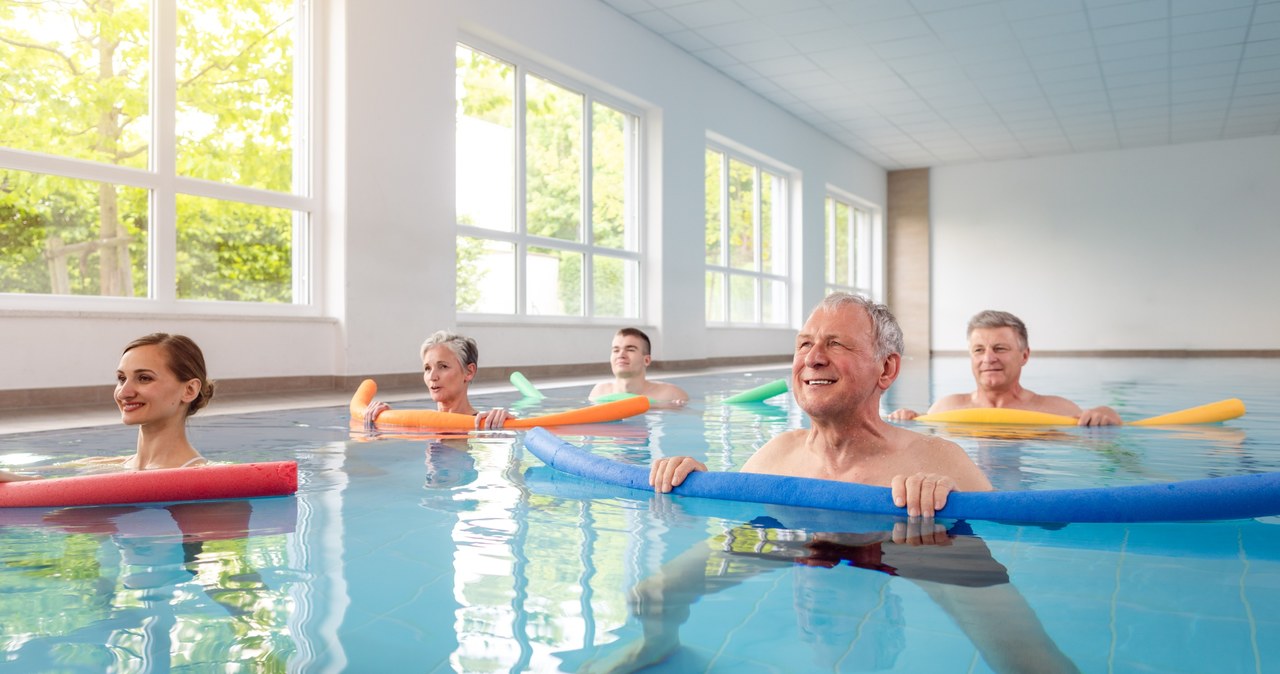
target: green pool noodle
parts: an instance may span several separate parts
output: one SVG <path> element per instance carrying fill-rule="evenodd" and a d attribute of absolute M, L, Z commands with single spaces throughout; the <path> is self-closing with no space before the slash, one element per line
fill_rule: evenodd
<path fill-rule="evenodd" d="M 514 371 L 510 376 L 510 381 L 515 388 L 526 398 L 544 398 L 543 394 L 535 388 L 533 384 L 519 371 Z"/>
<path fill-rule="evenodd" d="M 728 397 L 722 402 L 729 403 L 738 403 L 759 402 L 771 397 L 784 393 L 788 390 L 787 379 L 778 379 L 774 381 Z"/>
<path fill-rule="evenodd" d="M 593 402 L 598 403 L 603 403 L 635 397 L 639 394 L 627 392 L 618 392 L 616 393 L 609 394 L 593 399 Z"/>

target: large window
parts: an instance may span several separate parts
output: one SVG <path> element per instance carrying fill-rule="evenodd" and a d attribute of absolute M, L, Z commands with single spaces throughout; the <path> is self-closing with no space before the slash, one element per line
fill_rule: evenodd
<path fill-rule="evenodd" d="M 637 208 L 638 116 L 615 102 L 554 76 L 461 44 L 457 46 L 456 212 L 457 216 L 457 305 L 459 313 L 556 317 L 639 318 L 641 275 Z"/>
<path fill-rule="evenodd" d="M 0 0 L 0 105 L 0 290 L 11 304 L 36 295 L 46 307 L 50 296 L 133 297 L 126 304 L 88 301 L 89 306 L 171 309 L 184 300 L 276 305 L 309 303 L 309 235 L 314 207 L 307 149 L 307 20 L 304 0 L 184 0 L 178 3 L 141 0 L 35 2 Z"/>
<path fill-rule="evenodd" d="M 829 195 L 825 201 L 825 279 L 827 292 L 841 291 L 858 294 L 874 299 L 875 286 L 873 237 L 874 231 L 874 214 L 871 209 L 843 196 Z"/>
<path fill-rule="evenodd" d="M 788 234 L 787 182 L 780 172 L 772 172 L 753 162 L 713 146 L 706 150 L 706 320 L 713 324 L 783 325 L 787 322 L 789 289 L 786 242 Z"/>

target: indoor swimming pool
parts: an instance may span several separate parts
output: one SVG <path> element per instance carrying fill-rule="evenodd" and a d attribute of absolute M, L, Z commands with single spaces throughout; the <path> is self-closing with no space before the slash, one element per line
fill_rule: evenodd
<path fill-rule="evenodd" d="M 71 672 L 603 671 L 634 654 L 669 653 L 654 672 L 990 672 L 1036 664 L 1090 672 L 1266 672 L 1280 668 L 1280 517 L 1195 523 L 1022 525 L 983 521 L 941 522 L 948 533 L 924 532 L 934 546 L 894 542 L 913 532 L 902 519 L 654 495 L 591 483 L 554 472 L 524 450 L 518 433 L 438 436 L 353 431 L 346 406 L 191 419 L 192 442 L 212 460 L 241 462 L 292 459 L 300 464 L 296 497 L 132 507 L 0 509 L 0 671 Z M 1246 416 L 1222 424 L 1173 428 L 972 428 L 907 425 L 956 440 L 1002 490 L 1113 486 L 1280 470 L 1280 359 L 1090 359 L 1033 357 L 1023 374 L 1026 387 L 1071 398 L 1086 407 L 1108 404 L 1129 420 L 1236 396 L 1249 406 Z M 721 402 L 728 395 L 787 375 L 785 368 L 673 377 L 693 398 L 688 406 L 613 423 L 561 428 L 556 433 L 601 455 L 638 464 L 679 453 L 699 457 L 713 470 L 736 470 L 767 438 L 808 423 L 789 395 L 740 406 Z M 58 475 L 67 459 L 129 452 L 137 432 L 118 426 L 0 436 L 0 467 Z M 936 358 L 928 367 L 909 367 L 884 400 L 884 410 L 927 407 L 933 396 L 972 389 L 967 358 Z M 548 389 L 542 401 L 519 401 L 513 391 L 471 397 L 477 407 L 509 406 L 526 416 L 584 405 L 588 386 Z M 396 407 L 427 407 L 424 397 Z"/>

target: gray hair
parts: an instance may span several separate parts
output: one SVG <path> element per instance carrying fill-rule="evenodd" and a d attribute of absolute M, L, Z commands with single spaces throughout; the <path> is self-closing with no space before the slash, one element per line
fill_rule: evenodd
<path fill-rule="evenodd" d="M 861 308 L 867 313 L 873 325 L 873 339 L 876 349 L 877 360 L 882 360 L 893 354 L 901 355 L 904 349 L 903 333 L 896 319 L 888 307 L 860 295 L 844 292 L 832 292 L 813 311 L 822 310 L 833 311 L 848 306 L 856 306 Z"/>
<path fill-rule="evenodd" d="M 973 316 L 969 321 L 966 333 L 966 339 L 975 329 L 984 328 L 982 329 L 1007 327 L 1012 328 L 1018 336 L 1019 342 L 1019 348 L 1024 350 L 1028 349 L 1028 334 L 1025 324 L 1016 316 L 1008 312 L 993 310 L 984 310 Z"/>
<path fill-rule="evenodd" d="M 422 345 L 420 351 L 420 358 L 424 359 L 428 350 L 439 345 L 445 345 L 455 354 L 464 369 L 469 365 L 478 365 L 478 347 L 476 341 L 472 338 L 447 331 L 441 330 L 432 334 Z"/>

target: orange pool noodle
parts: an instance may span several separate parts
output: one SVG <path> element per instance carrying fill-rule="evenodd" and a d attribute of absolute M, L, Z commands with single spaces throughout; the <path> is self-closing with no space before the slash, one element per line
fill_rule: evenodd
<path fill-rule="evenodd" d="M 526 418 L 508 419 L 503 429 L 525 429 L 541 426 L 596 423 L 614 421 L 644 413 L 649 409 L 649 398 L 641 396 L 550 414 Z M 475 416 L 431 410 L 403 410 L 391 409 L 378 414 L 376 426 L 452 429 L 464 430 L 475 429 Z M 358 387 L 350 402 L 350 412 L 353 420 L 360 421 L 377 391 L 377 385 L 372 379 L 366 379 Z"/>

